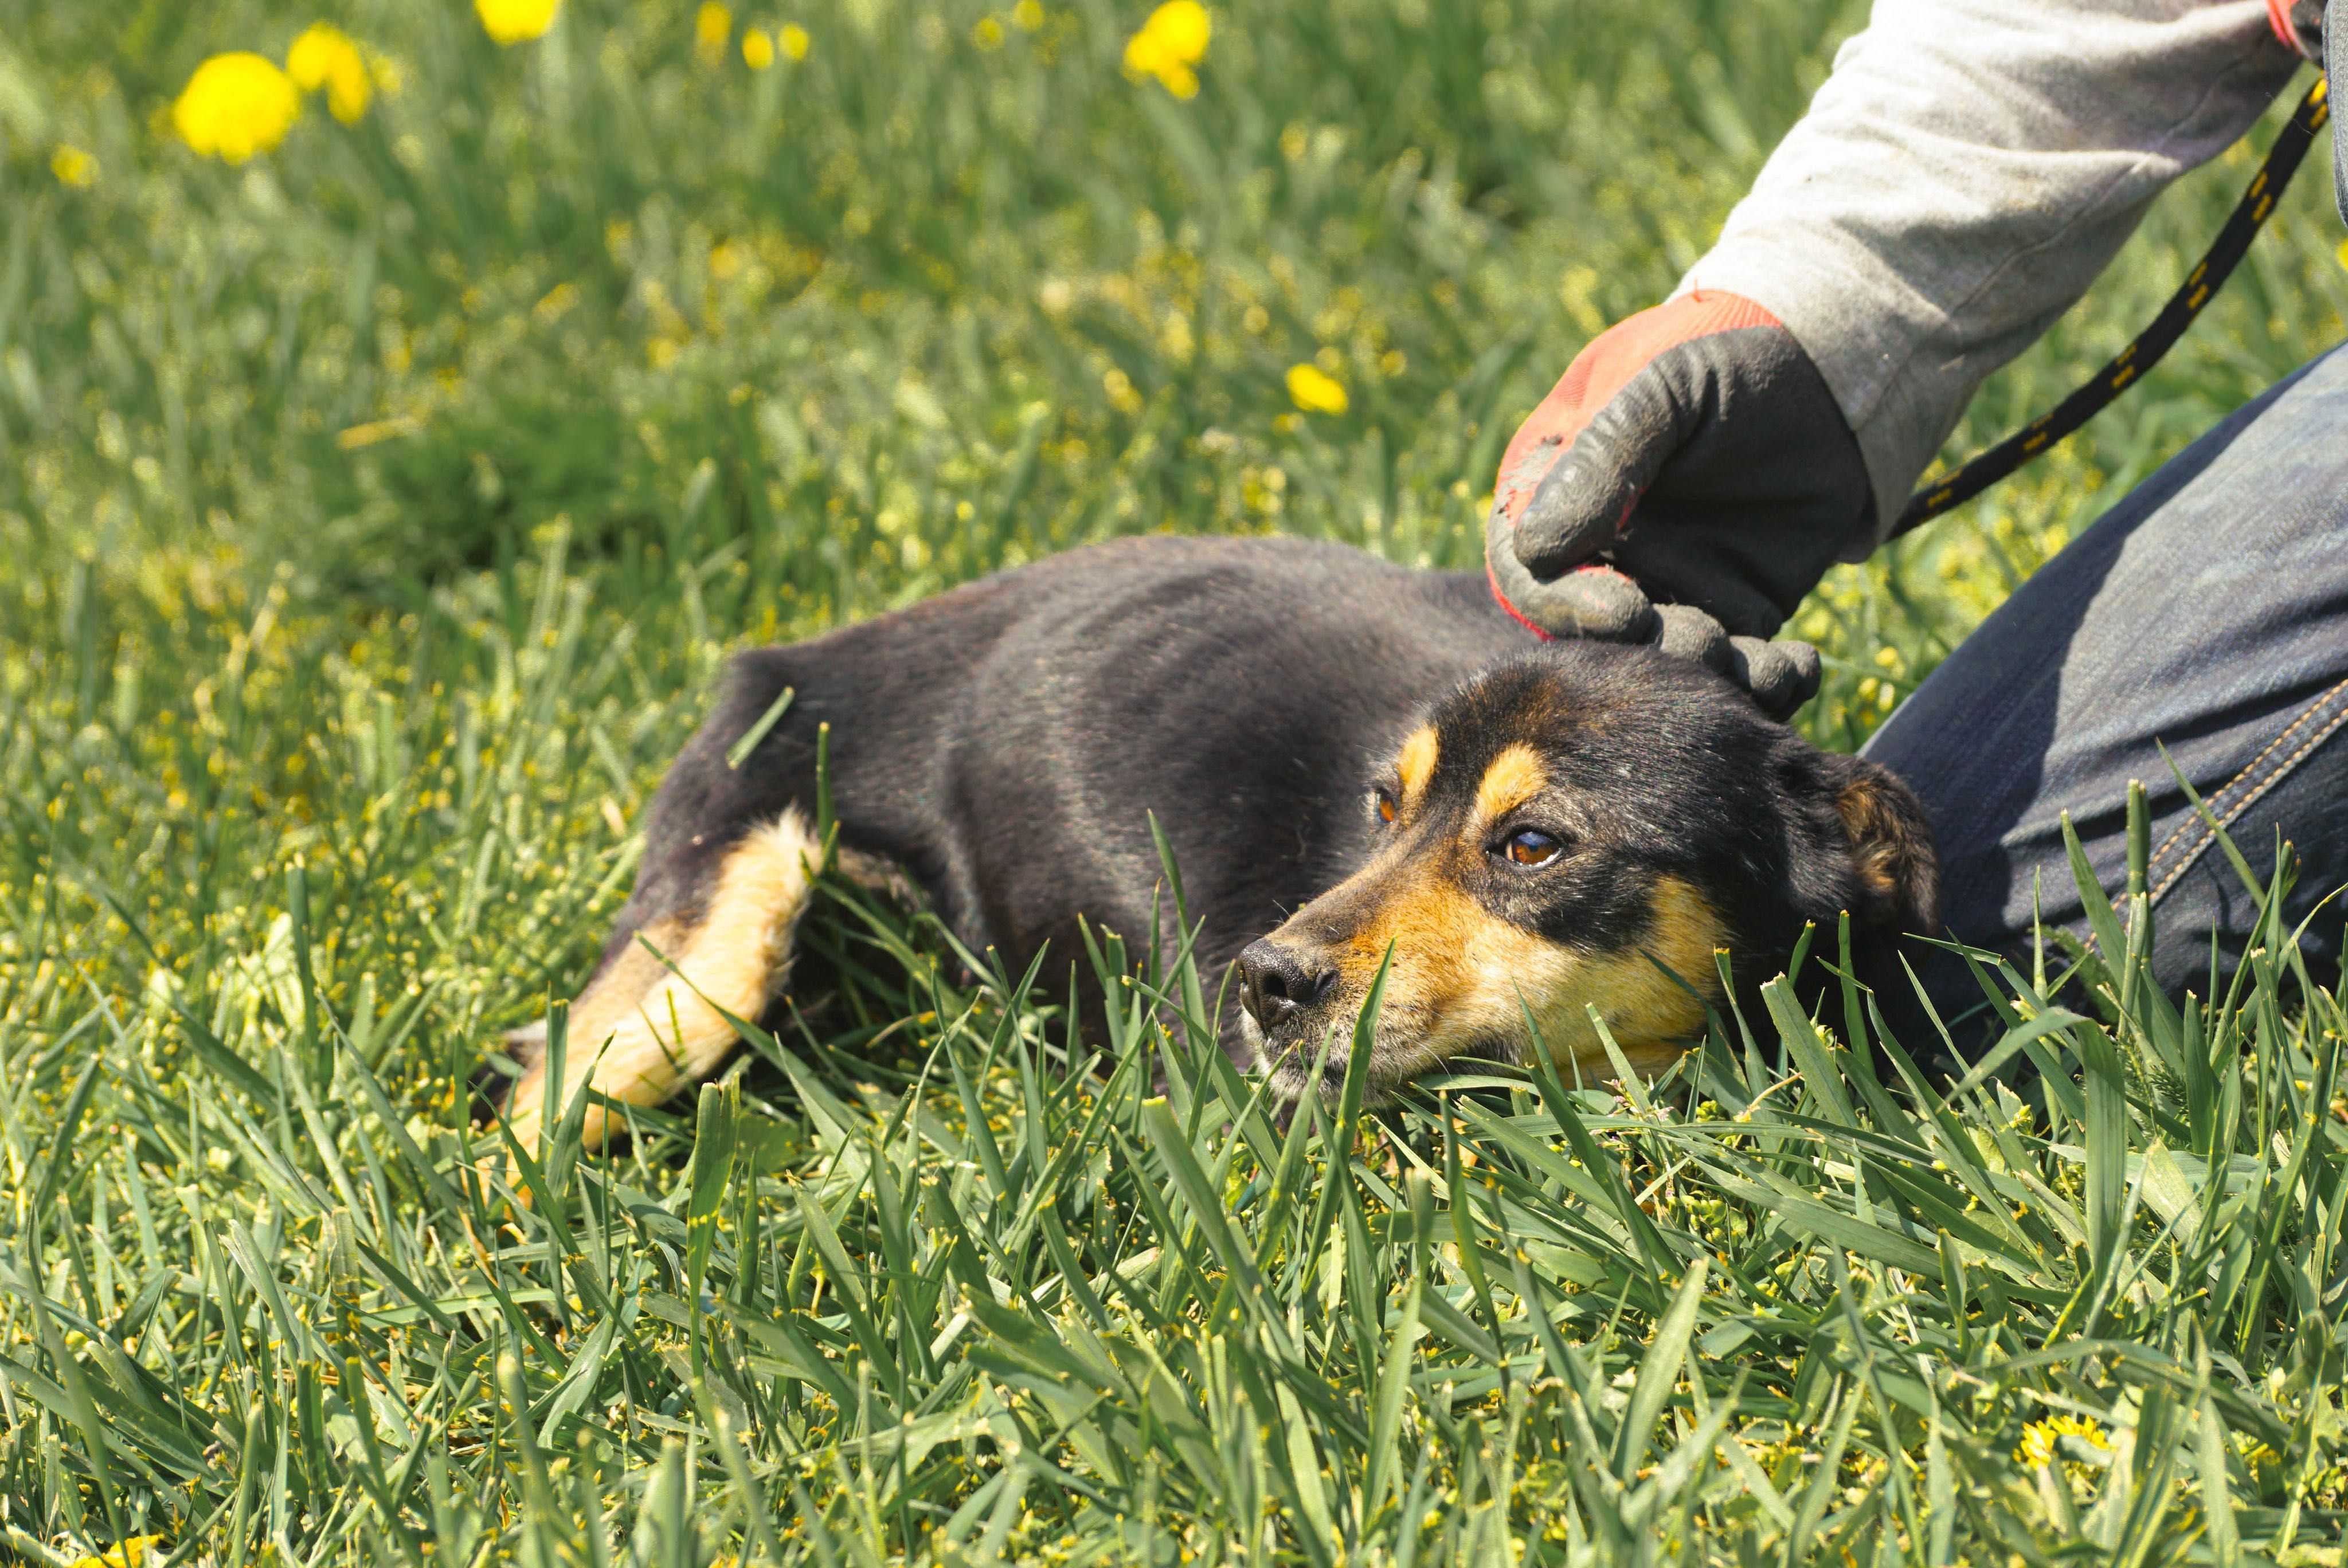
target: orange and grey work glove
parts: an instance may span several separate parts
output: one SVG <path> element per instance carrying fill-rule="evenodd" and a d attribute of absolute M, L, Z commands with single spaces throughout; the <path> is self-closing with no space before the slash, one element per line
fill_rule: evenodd
<path fill-rule="evenodd" d="M 1871 530 L 1875 507 L 1861 452 L 1823 377 L 1790 333 L 1762 307 L 1735 295 L 1701 290 L 1624 320 L 1590 343 L 1514 436 L 1503 458 L 1487 536 L 1488 575 L 1503 607 L 1540 635 L 1653 642 L 1732 676 L 1769 712 L 1783 717 L 1817 692 L 1819 658 L 1807 643 L 1766 641 L 1830 564 Z"/>

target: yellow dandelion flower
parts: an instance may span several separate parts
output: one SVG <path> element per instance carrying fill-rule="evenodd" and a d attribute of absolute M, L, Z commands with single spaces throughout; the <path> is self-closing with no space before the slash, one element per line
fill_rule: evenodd
<path fill-rule="evenodd" d="M 972 39 L 974 46 L 983 52 L 989 52 L 1001 47 L 1005 38 L 1005 32 L 1000 21 L 992 15 L 980 18 L 972 30 Z"/>
<path fill-rule="evenodd" d="M 475 0 L 477 14 L 486 32 L 498 45 L 508 46 L 541 37 L 551 29 L 560 11 L 561 0 Z"/>
<path fill-rule="evenodd" d="M 1045 19 L 1044 9 L 1038 0 L 1017 0 L 1011 12 L 1014 23 L 1023 30 L 1032 32 L 1040 28 Z"/>
<path fill-rule="evenodd" d="M 173 128 L 194 151 L 236 164 L 279 145 L 300 114 L 300 95 L 293 81 L 272 61 L 257 54 L 241 51 L 212 56 L 199 67 L 171 108 Z"/>
<path fill-rule="evenodd" d="M 775 56 L 775 46 L 769 35 L 760 28 L 746 29 L 741 46 L 743 57 L 751 69 L 763 71 L 772 66 Z"/>
<path fill-rule="evenodd" d="M 2093 1447 L 2108 1452 L 2112 1446 L 2097 1423 L 2089 1419 L 2065 1414 L 2058 1414 L 2027 1426 L 2013 1453 L 2014 1462 L 2033 1468 L 2047 1465 L 2059 1456 L 2061 1439 L 2074 1437 Z"/>
<path fill-rule="evenodd" d="M 1202 60 L 1210 39 L 1211 26 L 1210 15 L 1199 0 L 1169 0 L 1153 11 L 1145 29 L 1156 34 L 1169 52 L 1182 62 L 1194 65 Z"/>
<path fill-rule="evenodd" d="M 1194 67 L 1203 59 L 1212 33 L 1210 14 L 1198 0 L 1168 0 L 1153 11 L 1142 28 L 1128 40 L 1123 59 L 1126 71 L 1130 77 L 1155 77 L 1172 96 L 1185 100 L 1196 95 L 1199 85 Z"/>
<path fill-rule="evenodd" d="M 777 32 L 778 44 L 786 58 L 795 63 L 805 60 L 809 51 L 810 38 L 807 31 L 797 23 L 783 25 Z"/>
<path fill-rule="evenodd" d="M 1126 62 L 1128 72 L 1138 77 L 1144 75 L 1154 76 L 1174 97 L 1186 100 L 1195 97 L 1200 87 L 1196 73 L 1187 66 L 1166 60 L 1154 50 L 1146 50 L 1141 46 L 1148 41 L 1138 35 L 1127 49 Z"/>
<path fill-rule="evenodd" d="M 372 75 L 359 49 L 347 36 L 328 23 L 314 23 L 296 39 L 286 58 L 286 73 L 304 92 L 325 88 L 330 112 L 344 124 L 355 123 L 365 112 L 373 93 Z"/>
<path fill-rule="evenodd" d="M 1341 415 L 1346 413 L 1351 405 L 1344 385 L 1312 363 L 1301 363 L 1292 366 L 1286 374 L 1286 384 L 1292 402 L 1303 412 Z"/>
<path fill-rule="evenodd" d="M 533 307 L 533 314 L 543 324 L 551 324 L 575 306 L 581 296 L 581 289 L 573 282 L 566 281 L 558 284 L 545 294 Z"/>
<path fill-rule="evenodd" d="M 87 188 L 94 183 L 99 171 L 99 163 L 93 155 L 69 144 L 60 144 L 53 152 L 50 163 L 53 174 L 61 183 L 77 188 Z"/>
<path fill-rule="evenodd" d="M 72 1568 L 137 1568 L 163 1539 L 160 1535 L 148 1535 L 126 1539 L 102 1553 L 82 1557 L 74 1562 Z"/>
<path fill-rule="evenodd" d="M 733 18 L 731 9 L 720 0 L 705 0 L 695 13 L 695 28 L 697 51 L 705 60 L 714 63 L 719 58 L 731 35 Z"/>

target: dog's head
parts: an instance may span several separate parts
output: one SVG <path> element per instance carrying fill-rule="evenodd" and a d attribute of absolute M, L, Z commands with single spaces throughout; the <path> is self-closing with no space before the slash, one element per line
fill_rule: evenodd
<path fill-rule="evenodd" d="M 1774 974 L 1808 919 L 1830 928 L 1842 910 L 1866 933 L 1928 932 L 1936 926 L 1937 871 L 1929 827 L 1914 795 L 1879 765 L 1821 751 L 1763 715 L 1734 685 L 1691 662 L 1620 645 L 1561 642 L 1483 672 L 1442 700 L 1369 782 L 1362 801 L 1375 842 L 1366 864 L 1241 955 L 1238 978 L 1247 1038 L 1285 1096 L 1302 1095 L 1324 1038 L 1335 1030 L 1322 1091 L 1334 1097 L 1345 1067 L 1352 1028 L 1382 963 L 1393 953 L 1367 1075 L 1373 1099 L 1456 1056 L 1521 1061 L 1537 1035 L 1560 1067 L 1609 1078 L 1612 1071 L 1588 1011 L 1593 1006 L 1635 1069 L 1659 1070 L 1704 1029 L 1705 1004 L 1722 996 L 1717 950 L 1732 949 L 1741 968 Z"/>

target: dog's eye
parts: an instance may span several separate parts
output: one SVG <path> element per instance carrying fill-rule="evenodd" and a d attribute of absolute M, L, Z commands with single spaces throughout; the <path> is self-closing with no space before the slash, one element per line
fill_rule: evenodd
<path fill-rule="evenodd" d="M 1397 819 L 1398 806 L 1394 793 L 1382 785 L 1375 789 L 1373 798 L 1374 809 L 1381 824 L 1391 825 Z"/>
<path fill-rule="evenodd" d="M 1539 831 L 1528 829 L 1518 832 L 1508 839 L 1502 852 L 1511 863 L 1524 866 L 1540 866 L 1553 861 L 1562 851 L 1563 845 L 1555 836 Z"/>

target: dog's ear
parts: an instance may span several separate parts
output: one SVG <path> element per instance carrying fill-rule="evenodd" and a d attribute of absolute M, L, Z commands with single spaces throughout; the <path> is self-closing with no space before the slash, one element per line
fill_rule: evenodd
<path fill-rule="evenodd" d="M 1827 779 L 1834 812 L 1841 825 L 1857 886 L 1853 916 L 1869 926 L 1930 935 L 1939 928 L 1940 870 L 1931 829 L 1922 806 L 1907 784 L 1889 770 L 1859 757 L 1832 756 Z"/>

